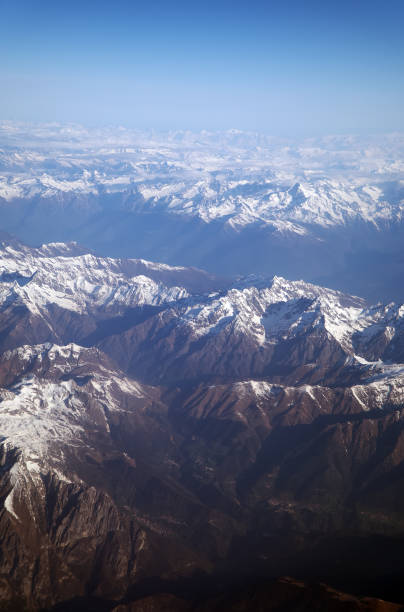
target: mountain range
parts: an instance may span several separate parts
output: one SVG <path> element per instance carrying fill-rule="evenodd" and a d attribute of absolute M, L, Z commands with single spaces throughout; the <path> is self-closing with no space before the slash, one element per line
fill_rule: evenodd
<path fill-rule="evenodd" d="M 172 265 L 197 266 L 219 276 L 258 274 L 299 279 L 363 296 L 371 301 L 404 301 L 404 292 L 401 281 L 403 271 L 404 142 L 401 134 L 368 137 L 338 136 L 290 141 L 235 130 L 219 133 L 170 132 L 165 134 L 109 129 L 90 130 L 77 126 L 50 125 L 39 126 L 0 122 L 0 205 L 1 229 L 12 233 L 31 246 L 52 242 L 76 240 L 101 256 L 139 257 Z"/>
<path fill-rule="evenodd" d="M 0 491 L 0 600 L 4 609 L 52 610 L 122 610 L 207 609 L 246 609 L 246 590 L 259 583 L 254 596 L 259 605 L 270 595 L 292 611 L 297 600 L 313 601 L 312 580 L 321 580 L 347 592 L 401 601 L 404 532 L 402 480 L 404 452 L 404 307 L 393 302 L 370 304 L 365 299 L 303 281 L 258 274 L 234 277 L 139 259 L 103 257 L 73 243 L 50 243 L 34 247 L 2 233 L 0 249 Z M 346 602 L 345 596 L 320 586 L 321 600 Z M 375 609 L 375 604 L 348 597 L 350 609 Z M 292 575 L 309 582 L 270 582 L 281 575 Z"/>

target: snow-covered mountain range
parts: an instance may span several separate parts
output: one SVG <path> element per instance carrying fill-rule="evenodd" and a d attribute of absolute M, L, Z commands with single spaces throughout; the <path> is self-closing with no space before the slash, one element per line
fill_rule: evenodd
<path fill-rule="evenodd" d="M 2 122 L 0 126 L 0 201 L 1 229 L 13 232 L 30 244 L 53 241 L 77 240 L 103 255 L 139 257 L 175 264 L 197 265 L 216 273 L 255 273 L 278 274 L 327 284 L 345 290 L 355 291 L 373 299 L 386 296 L 402 299 L 396 280 L 401 273 L 404 196 L 404 138 L 399 134 L 363 138 L 338 136 L 298 141 L 288 141 L 234 130 L 216 134 L 205 132 L 144 133 L 123 129 L 87 130 L 78 126 L 31 126 Z M 363 272 L 363 259 L 372 263 L 373 279 Z M 389 270 L 387 275 L 380 269 L 387 261 Z"/>
<path fill-rule="evenodd" d="M 356 538 L 380 538 L 382 550 L 386 531 L 399 537 L 403 530 L 400 479 L 404 393 L 404 308 L 395 304 L 369 306 L 363 299 L 300 281 L 254 276 L 231 279 L 217 278 L 202 271 L 149 262 L 96 257 L 74 244 L 53 243 L 33 249 L 3 234 L 0 255 L 0 529 L 3 536 L 0 600 L 8 605 L 47 608 L 77 596 L 98 597 L 100 602 L 119 602 L 151 576 L 186 579 L 196 572 L 210 572 L 217 563 L 241 572 L 247 555 L 250 566 L 271 573 L 305 566 L 316 533 L 314 572 L 335 562 L 328 549 L 338 533 L 347 537 L 347 551 L 355 550 Z M 374 555 L 367 550 L 361 562 L 376 579 L 386 568 L 378 549 Z M 300 543 L 286 541 L 292 524 Z"/>
<path fill-rule="evenodd" d="M 1 347 L 4 352 L 0 366 L 5 386 L 2 405 L 3 433 L 11 429 L 20 441 L 25 439 L 25 426 L 15 426 L 14 421 L 34 414 L 39 427 L 47 426 L 41 415 L 55 421 L 49 431 L 58 432 L 58 424 L 73 436 L 75 419 L 86 418 L 86 404 L 77 399 L 70 408 L 69 399 L 81 390 L 82 380 L 93 401 L 102 392 L 102 403 L 111 412 L 114 400 L 105 395 L 115 383 L 137 398 L 138 383 L 125 380 L 128 373 L 136 380 L 153 385 L 199 384 L 202 379 L 212 390 L 225 383 L 238 394 L 257 400 L 279 401 L 283 394 L 302 395 L 319 405 L 328 405 L 335 386 L 344 390 L 344 398 L 358 411 L 371 411 L 387 405 L 401 407 L 404 397 L 404 307 L 396 304 L 369 306 L 364 300 L 300 281 L 252 276 L 233 280 L 215 278 L 201 271 L 136 260 L 116 260 L 85 253 L 75 244 L 51 244 L 36 248 L 27 247 L 15 240 L 4 240 L 0 254 Z M 67 369 L 76 372 L 78 382 L 63 378 Z M 46 431 L 31 439 L 46 443 Z M 65 422 L 72 409 L 73 423 Z M 20 372 L 17 382 L 13 379 L 15 370 Z M 42 413 L 49 404 L 51 411 Z"/>
<path fill-rule="evenodd" d="M 309 225 L 325 227 L 344 224 L 359 218 L 375 225 L 401 220 L 404 206 L 404 140 L 400 135 L 366 141 L 353 138 L 337 138 L 289 143 L 252 134 L 235 133 L 211 134 L 170 133 L 150 135 L 122 130 L 118 133 L 90 132 L 78 128 L 46 127 L 26 130 L 3 122 L 0 126 L 0 142 L 3 146 L 0 159 L 0 198 L 7 202 L 22 199 L 45 198 L 90 198 L 105 194 L 123 193 L 122 203 L 128 211 L 158 211 L 198 218 L 207 223 L 220 219 L 229 227 L 238 230 L 248 225 L 269 224 L 279 231 L 305 234 Z"/>
<path fill-rule="evenodd" d="M 161 135 L 124 130 L 85 130 L 78 126 L 30 126 L 6 122 L 0 123 L 0 229 L 18 230 L 19 237 L 0 232 L 0 609 L 131 609 L 144 594 L 168 593 L 187 610 L 194 610 L 212 576 L 233 584 L 253 576 L 333 576 L 338 584 L 382 581 L 402 566 L 404 431 L 404 290 L 401 281 L 403 269 L 404 141 L 401 135 L 369 138 L 333 137 L 293 143 L 233 130 L 222 134 L 178 132 Z M 383 300 L 364 299 L 383 294 Z"/>
<path fill-rule="evenodd" d="M 17 348 L 23 333 L 38 334 L 37 342 L 67 340 L 87 344 L 95 341 L 109 347 L 114 353 L 113 345 L 123 343 L 127 345 L 115 359 L 126 368 L 137 352 L 141 341 L 140 361 L 146 366 L 148 356 L 153 360 L 157 351 L 166 356 L 156 380 L 163 376 L 163 370 L 183 361 L 186 354 L 188 362 L 181 366 L 183 377 L 194 360 L 196 371 L 214 376 L 214 372 L 229 376 L 269 373 L 271 366 L 292 358 L 285 352 L 282 358 L 282 347 L 312 339 L 319 350 L 323 343 L 333 345 L 335 351 L 327 359 L 344 356 L 341 364 L 362 373 L 366 370 L 386 371 L 391 375 L 394 370 L 392 363 L 403 360 L 404 307 L 393 303 L 370 306 L 362 299 L 300 281 L 289 281 L 281 277 L 248 276 L 234 280 L 214 277 L 200 270 L 176 267 L 139 260 L 103 258 L 84 252 L 75 244 L 54 243 L 37 248 L 28 247 L 15 240 L 5 238 L 0 249 L 0 303 L 3 319 L 2 348 Z M 319 363 L 307 361 L 300 355 L 296 368 L 307 368 L 301 379 L 311 379 L 310 368 L 319 379 Z M 18 312 L 19 324 L 7 327 L 6 322 L 13 320 Z M 37 323 L 20 327 L 22 319 Z M 244 346 L 246 355 L 241 359 L 241 351 Z"/>

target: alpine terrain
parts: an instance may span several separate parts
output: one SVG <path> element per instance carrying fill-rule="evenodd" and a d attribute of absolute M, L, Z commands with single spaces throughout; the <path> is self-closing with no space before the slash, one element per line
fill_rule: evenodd
<path fill-rule="evenodd" d="M 197 266 L 219 275 L 260 274 L 304 280 L 363 296 L 371 301 L 404 301 L 403 275 L 404 245 L 404 137 L 400 133 L 373 137 L 335 136 L 287 140 L 255 133 L 230 130 L 219 133 L 179 131 L 164 133 L 109 128 L 93 129 L 61 124 L 33 125 L 2 121 L 0 125 L 0 229 L 11 232 L 32 247 L 47 242 L 76 240 L 103 256 L 140 257 L 173 265 Z"/>
<path fill-rule="evenodd" d="M 404 307 L 397 302 L 369 304 L 366 300 L 304 281 L 257 273 L 235 277 L 138 259 L 102 257 L 73 243 L 48 243 L 36 248 L 2 233 L 0 255 L 0 598 L 3 610 L 223 610 L 250 610 L 253 600 L 257 610 L 399 610 L 399 605 L 384 603 L 371 597 L 403 602 L 399 589 L 404 559 L 404 493 L 402 487 L 404 452 Z"/>

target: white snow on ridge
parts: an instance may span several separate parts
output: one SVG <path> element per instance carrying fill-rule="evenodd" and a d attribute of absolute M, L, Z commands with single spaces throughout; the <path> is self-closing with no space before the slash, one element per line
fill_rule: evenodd
<path fill-rule="evenodd" d="M 296 337 L 308 331 L 316 329 L 330 335 L 349 354 L 359 354 L 378 334 L 384 334 L 385 342 L 391 342 L 404 315 L 404 308 L 394 304 L 367 307 L 363 300 L 301 281 L 289 281 L 281 277 L 268 278 L 252 276 L 237 280 L 228 290 L 192 295 L 183 287 L 166 285 L 149 277 L 156 273 L 156 278 L 181 279 L 183 271 L 185 279 L 192 272 L 180 267 L 172 267 L 142 260 L 124 260 L 97 257 L 91 254 L 72 255 L 75 245 L 50 244 L 37 249 L 6 245 L 0 252 L 0 304 L 4 309 L 10 304 L 23 304 L 34 314 L 41 316 L 47 325 L 50 304 L 82 315 L 111 309 L 118 314 L 125 308 L 145 305 L 170 306 L 177 324 L 185 326 L 195 339 L 218 334 L 234 334 L 248 338 L 258 347 Z"/>
<path fill-rule="evenodd" d="M 39 361 L 39 375 L 32 373 L 20 377 L 17 382 L 6 390 L 0 388 L 0 416 L 1 450 L 2 456 L 12 452 L 16 460 L 10 471 L 12 489 L 4 503 L 4 507 L 15 520 L 19 520 L 16 504 L 25 496 L 27 485 L 33 482 L 38 494 L 43 489 L 42 476 L 50 471 L 57 474 L 58 478 L 67 482 L 79 480 L 65 459 L 66 452 L 85 447 L 88 434 L 95 429 L 109 434 L 110 428 L 104 407 L 113 412 L 125 410 L 121 405 L 122 394 L 130 399 L 146 399 L 145 392 L 141 385 L 117 372 L 108 370 L 96 359 L 88 363 L 90 375 L 84 384 L 71 378 L 67 380 L 59 377 L 69 372 L 72 367 L 79 365 L 83 367 L 96 349 L 86 349 L 74 344 L 59 346 L 47 343 L 42 345 L 24 346 L 4 353 L 0 358 L 3 363 L 16 358 L 21 366 L 36 357 Z M 41 373 L 41 362 L 47 357 L 46 369 Z M 29 508 L 30 504 L 24 499 L 24 506 Z"/>
<path fill-rule="evenodd" d="M 354 333 L 362 330 L 374 322 L 363 315 L 365 302 L 359 298 L 349 298 L 352 304 L 345 304 L 347 297 L 337 291 L 325 289 L 302 281 L 289 281 L 280 277 L 275 277 L 271 280 L 252 277 L 236 283 L 233 288 L 222 294 L 218 293 L 205 296 L 203 300 L 188 300 L 181 311 L 180 320 L 190 328 L 197 337 L 220 333 L 226 328 L 251 337 L 260 345 L 283 338 L 296 336 L 305 329 L 316 326 L 322 326 L 345 348 L 352 351 L 351 338 Z"/>
<path fill-rule="evenodd" d="M 92 394 L 95 399 L 100 398 L 104 401 L 109 401 L 111 411 L 116 408 L 112 393 L 114 388 L 133 397 L 145 397 L 145 393 L 141 385 L 134 380 L 127 378 L 121 373 L 111 372 L 103 363 L 105 356 L 96 348 L 86 348 L 74 343 L 70 343 L 66 345 L 59 345 L 48 342 L 42 344 L 21 346 L 3 353 L 0 358 L 0 363 L 6 363 L 16 358 L 20 368 L 26 364 L 34 363 L 40 366 L 45 365 L 47 377 L 51 374 L 58 376 L 62 373 L 69 373 L 73 367 L 88 367 L 91 372 L 90 378 L 86 384 L 93 388 Z M 9 399 L 15 399 L 15 389 L 19 389 L 23 385 L 27 384 L 31 387 L 31 381 L 29 377 L 15 387 L 11 387 L 5 392 L 4 399 L 7 399 L 8 393 L 14 394 Z M 76 389 L 75 383 L 70 380 L 69 382 Z M 70 396 L 73 389 L 69 388 Z"/>
<path fill-rule="evenodd" d="M 124 210 L 148 210 L 159 209 L 171 214 L 198 217 L 206 223 L 222 220 L 225 225 L 238 231 L 251 224 L 269 224 L 279 233 L 307 234 L 309 226 L 330 227 L 354 222 L 358 219 L 373 225 L 397 222 L 403 218 L 404 202 L 402 179 L 404 171 L 404 136 L 400 134 L 369 138 L 331 136 L 324 138 L 291 141 L 279 140 L 255 133 L 170 132 L 163 134 L 130 130 L 89 130 L 79 126 L 25 126 L 0 122 L 0 198 L 11 205 L 15 201 L 41 196 L 59 206 L 63 199 L 82 198 L 85 206 L 100 205 L 104 194 L 121 193 Z"/>
<path fill-rule="evenodd" d="M 14 447 L 21 449 L 25 459 L 32 461 L 45 457 L 50 443 L 55 442 L 67 443 L 79 438 L 83 430 L 80 419 L 85 408 L 72 394 L 72 381 L 63 381 L 56 383 L 32 377 L 20 380 L 18 384 L 8 390 L 15 395 L 12 399 L 3 400 L 0 405 L 0 428 L 3 437 L 12 442 Z"/>
<path fill-rule="evenodd" d="M 7 245 L 0 253 L 0 288 L 0 304 L 4 304 L 8 299 L 20 300 L 34 313 L 39 313 L 49 304 L 54 304 L 62 308 L 84 314 L 88 309 L 110 306 L 126 306 L 157 305 L 187 297 L 188 293 L 183 287 L 168 287 L 142 274 L 131 276 L 123 268 L 120 261 L 109 258 L 100 258 L 90 254 L 72 256 L 66 255 L 50 256 L 49 251 L 62 245 L 50 244 L 37 249 L 29 249 L 24 247 L 20 250 Z M 181 269 L 142 261 L 144 268 L 157 271 L 181 271 Z"/>

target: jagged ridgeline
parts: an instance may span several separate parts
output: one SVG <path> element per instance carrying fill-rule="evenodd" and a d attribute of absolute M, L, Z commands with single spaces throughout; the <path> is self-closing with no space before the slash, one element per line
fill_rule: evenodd
<path fill-rule="evenodd" d="M 402 490 L 404 365 L 404 307 L 393 303 L 371 306 L 362 299 L 301 281 L 289 281 L 279 276 L 217 277 L 195 268 L 173 267 L 144 260 L 100 258 L 73 244 L 53 243 L 35 249 L 3 235 L 0 253 L 0 509 L 0 602 L 9 609 L 103 609 L 137 610 L 134 600 L 144 599 L 150 609 L 196 609 L 195 601 L 214 611 L 221 605 L 248 605 L 242 585 L 285 574 L 326 580 L 347 591 L 396 599 L 404 558 L 404 495 Z M 293 582 L 269 583 L 257 590 L 257 603 L 267 592 L 292 609 L 296 600 L 312 601 L 312 589 Z M 320 601 L 346 602 L 345 595 L 322 589 Z M 372 605 L 351 599 L 352 605 Z"/>

